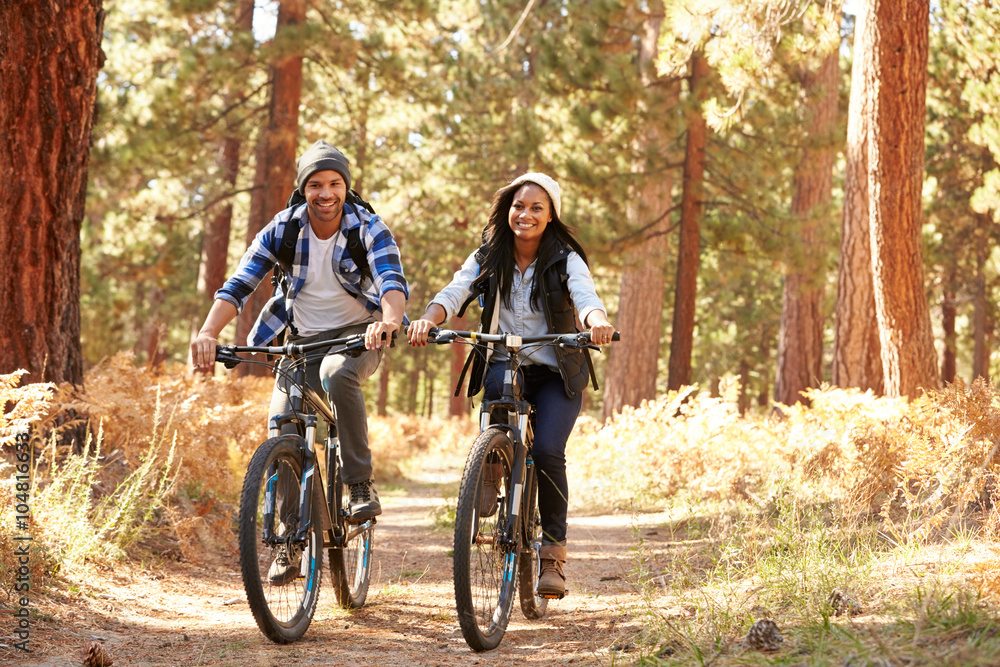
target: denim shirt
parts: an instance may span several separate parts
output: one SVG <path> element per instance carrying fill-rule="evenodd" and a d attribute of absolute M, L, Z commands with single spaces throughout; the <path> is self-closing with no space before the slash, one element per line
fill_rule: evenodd
<path fill-rule="evenodd" d="M 488 333 L 501 332 L 523 336 L 544 335 L 550 333 L 542 307 L 535 308 L 531 301 L 531 291 L 537 260 L 530 264 L 522 275 L 515 262 L 510 306 L 498 297 L 499 317 L 497 330 Z M 576 252 L 570 252 L 567 261 L 567 285 L 581 324 L 595 310 L 607 312 L 596 292 L 593 280 L 588 266 Z M 431 302 L 440 305 L 446 311 L 446 321 L 455 315 L 470 295 L 472 282 L 478 277 L 480 268 L 473 252 L 455 274 L 451 283 L 437 294 Z M 540 364 L 558 368 L 555 350 L 550 346 L 539 349 L 526 348 L 527 364 Z M 499 361 L 507 358 L 503 349 L 494 351 L 492 361 Z"/>

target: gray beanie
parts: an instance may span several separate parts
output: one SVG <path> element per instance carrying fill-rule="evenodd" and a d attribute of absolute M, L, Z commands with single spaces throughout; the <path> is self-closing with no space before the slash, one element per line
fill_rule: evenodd
<path fill-rule="evenodd" d="M 347 190 L 351 189 L 351 177 L 348 159 L 338 149 L 320 139 L 304 152 L 297 162 L 297 178 L 296 182 L 299 192 L 304 196 L 304 186 L 309 177 L 317 171 L 332 170 L 337 172 L 343 177 Z"/>

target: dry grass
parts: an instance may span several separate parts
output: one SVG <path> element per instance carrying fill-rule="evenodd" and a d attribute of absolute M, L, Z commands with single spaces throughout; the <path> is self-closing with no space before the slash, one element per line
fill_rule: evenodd
<path fill-rule="evenodd" d="M 0 417 L 0 446 L 10 459 L 16 433 L 30 432 L 33 440 L 33 574 L 38 592 L 58 569 L 76 567 L 86 559 L 123 558 L 131 546 L 153 526 L 166 536 L 156 542 L 174 555 L 198 561 L 202 549 L 231 541 L 219 535 L 229 530 L 248 460 L 266 435 L 266 417 L 273 380 L 269 378 L 198 378 L 179 367 L 160 374 L 134 364 L 131 354 L 121 353 L 88 372 L 83 393 L 71 386 L 33 385 L 18 387 L 20 374 L 0 376 L 0 401 L 8 411 Z M 470 420 L 420 419 L 398 416 L 368 420 L 376 478 L 384 483 L 403 478 L 408 460 L 417 455 L 459 450 L 472 439 L 474 426 Z M 12 467 L 0 461 L 0 590 L 10 592 L 16 564 L 12 561 L 14 493 Z M 44 435 L 84 423 L 91 432 L 89 443 L 76 453 Z M 167 493 L 175 493 L 164 514 L 158 509 Z"/>
<path fill-rule="evenodd" d="M 825 387 L 811 392 L 812 407 L 782 406 L 770 416 L 738 416 L 733 386 L 717 398 L 685 390 L 625 411 L 605 425 L 584 421 L 569 446 L 571 485 L 578 510 L 631 509 L 636 527 L 632 583 L 646 594 L 647 631 L 632 638 L 637 650 L 627 660 L 653 664 L 965 665 L 1000 663 L 1000 640 L 996 628 L 1000 599 L 997 488 L 1000 460 L 1000 397 L 992 386 L 979 382 L 970 386 L 959 383 L 910 403 Z M 772 617 L 785 635 L 780 651 L 760 654 L 742 641 L 754 620 Z M 857 614 L 839 614 L 830 600 L 853 600 Z"/>
<path fill-rule="evenodd" d="M 989 384 L 956 385 L 909 403 L 829 387 L 811 391 L 812 406 L 783 406 L 769 415 L 739 416 L 736 407 L 737 386 L 724 384 L 719 398 L 687 389 L 624 411 L 605 425 L 582 417 L 567 450 L 574 511 L 630 512 L 635 529 L 630 583 L 643 592 L 644 631 L 624 639 L 635 648 L 621 660 L 651 664 L 998 664 L 1000 645 L 995 628 L 1000 596 L 998 479 L 1000 464 L 1000 397 Z M 16 379 L 0 377 L 0 398 L 14 406 L 0 424 L 5 439 L 17 429 L 56 423 L 51 415 L 68 409 L 105 424 L 105 450 L 121 480 L 136 470 L 153 432 L 175 443 L 180 460 L 177 503 L 169 509 L 175 529 L 200 520 L 213 497 L 224 507 L 236 496 L 246 461 L 263 435 L 270 380 L 198 379 L 181 372 L 157 376 L 119 355 L 90 374 L 85 395 L 39 386 L 15 389 Z M 409 460 L 436 461 L 454 477 L 475 432 L 471 420 L 423 420 L 402 416 L 370 419 L 371 442 L 380 481 L 410 475 Z M 785 638 L 777 654 L 760 654 L 742 643 L 750 624 L 764 615 L 777 621 Z M 6 470 L 0 489 L 0 512 L 8 514 L 12 498 Z M 855 614 L 837 614 L 843 599 L 856 603 Z M 51 570 L 63 562 L 53 555 L 41 563 Z M 163 423 L 154 430 L 158 394 Z M 0 554 L 11 537 L 0 528 Z M 188 492 L 197 486 L 198 503 Z"/>

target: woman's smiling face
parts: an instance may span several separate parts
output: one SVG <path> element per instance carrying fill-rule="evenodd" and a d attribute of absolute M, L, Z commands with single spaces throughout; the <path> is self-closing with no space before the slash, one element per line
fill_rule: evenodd
<path fill-rule="evenodd" d="M 539 242 L 548 224 L 552 219 L 551 204 L 549 196 L 543 188 L 532 183 L 526 183 L 517 190 L 509 211 L 509 225 L 517 240 L 532 242 Z"/>

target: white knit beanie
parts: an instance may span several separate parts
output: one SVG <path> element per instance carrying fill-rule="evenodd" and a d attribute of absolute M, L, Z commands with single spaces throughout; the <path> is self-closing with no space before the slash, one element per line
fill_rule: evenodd
<path fill-rule="evenodd" d="M 530 172 L 522 175 L 513 180 L 507 187 L 512 189 L 526 182 L 535 183 L 546 191 L 550 198 L 557 218 L 561 219 L 561 197 L 560 188 L 557 182 L 546 174 L 535 172 Z"/>

